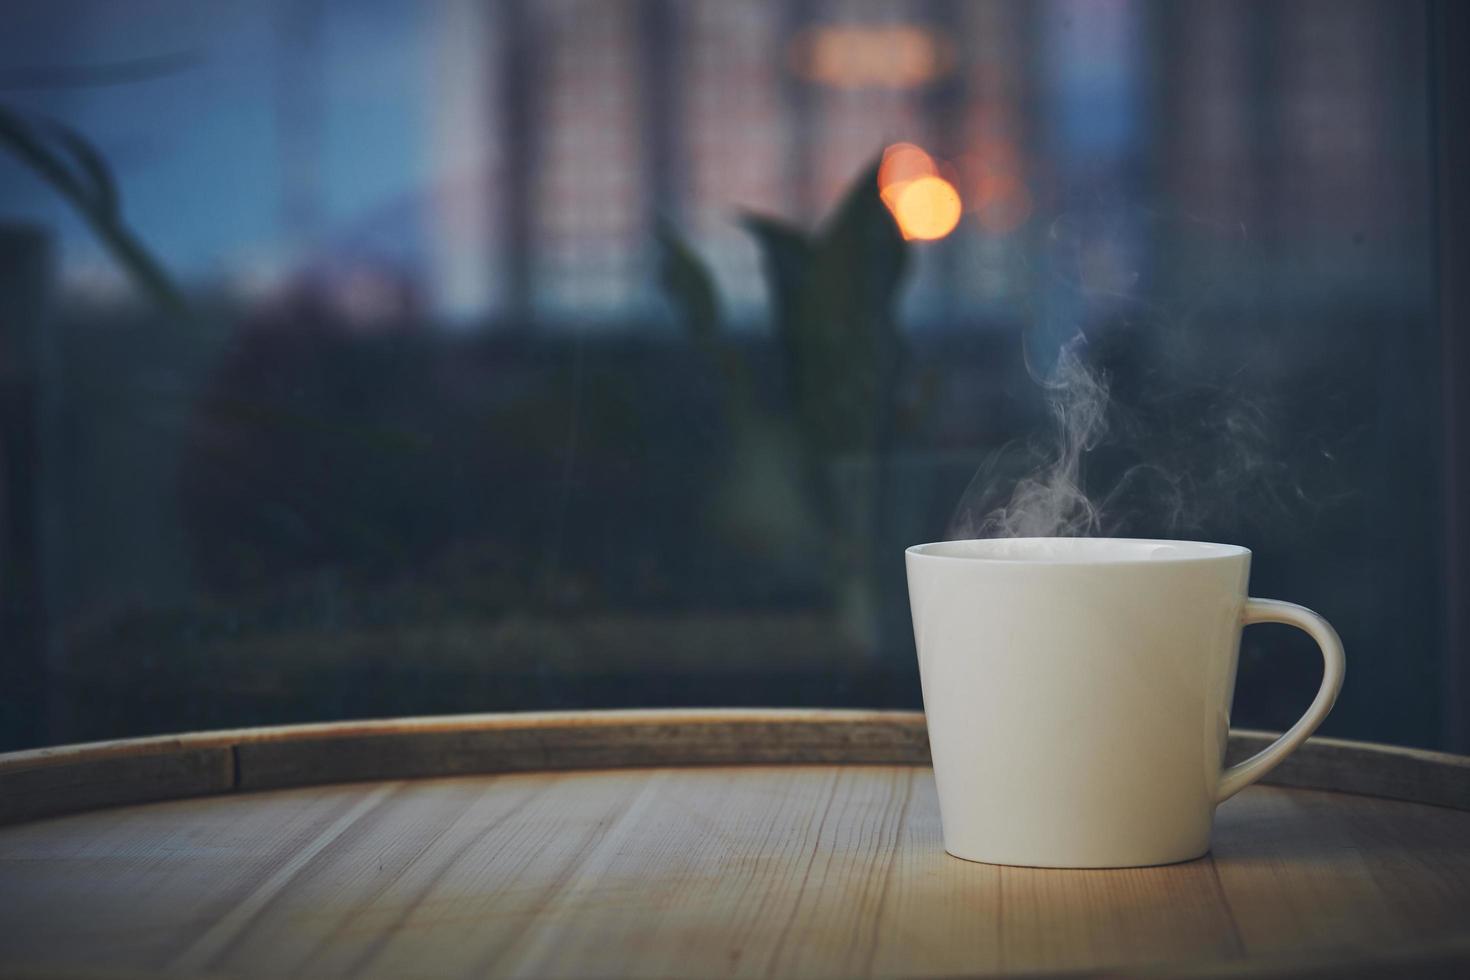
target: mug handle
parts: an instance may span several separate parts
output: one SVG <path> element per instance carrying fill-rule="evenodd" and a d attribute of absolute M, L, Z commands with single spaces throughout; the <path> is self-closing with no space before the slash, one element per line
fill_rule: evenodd
<path fill-rule="evenodd" d="M 1318 614 L 1302 606 L 1282 601 L 1248 598 L 1243 611 L 1242 625 L 1271 622 L 1292 625 L 1308 633 L 1318 644 L 1324 660 L 1323 678 L 1317 695 L 1303 716 L 1288 730 L 1265 749 L 1246 760 L 1223 770 L 1218 786 L 1216 803 L 1223 802 L 1270 772 L 1311 735 L 1331 710 L 1342 686 L 1345 669 L 1344 651 L 1339 636 L 1330 624 Z"/>

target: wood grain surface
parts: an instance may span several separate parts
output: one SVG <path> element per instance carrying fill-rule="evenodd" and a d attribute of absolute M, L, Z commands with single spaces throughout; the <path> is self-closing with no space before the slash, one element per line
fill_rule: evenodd
<path fill-rule="evenodd" d="M 0 828 L 0 975 L 300 977 L 377 976 L 971 976 L 1032 971 L 1124 970 L 1149 975 L 1373 975 L 1384 972 L 1463 976 L 1470 953 L 1470 812 L 1317 790 L 1252 787 L 1219 809 L 1212 856 L 1177 866 L 1113 871 L 1030 870 L 966 863 L 943 853 L 932 770 L 914 765 L 761 765 L 546 772 L 367 782 L 213 796 L 78 814 Z"/>
<path fill-rule="evenodd" d="M 1140 976 L 1470 976 L 1470 811 L 1470 759 L 1417 750 L 1313 738 L 1270 777 L 1280 788 L 1253 787 L 1220 808 L 1212 856 L 1169 868 L 1105 871 L 1043 871 L 968 864 L 943 853 L 923 715 L 909 712 L 723 709 L 503 714 L 287 726 L 64 746 L 0 756 L 0 824 L 0 885 L 0 975 L 49 977 L 204 976 L 938 976 L 1121 971 Z M 1231 761 L 1264 748 L 1271 733 L 1232 732 Z"/>

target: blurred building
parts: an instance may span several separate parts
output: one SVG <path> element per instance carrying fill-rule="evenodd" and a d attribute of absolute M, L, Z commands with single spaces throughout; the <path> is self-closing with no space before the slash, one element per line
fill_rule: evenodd
<path fill-rule="evenodd" d="M 212 4 L 208 17 L 179 0 L 154 0 L 77 19 L 62 5 L 22 4 L 0 44 L 0 58 L 19 72 L 43 50 L 48 64 L 114 63 L 179 53 L 174 69 L 118 85 L 12 87 L 12 98 L 88 133 L 116 168 L 132 221 L 186 280 L 260 290 L 308 264 L 355 253 L 402 267 L 446 324 L 599 319 L 625 328 L 659 311 L 651 273 L 651 227 L 660 214 L 686 229 L 711 262 L 741 319 L 757 316 L 763 294 L 755 252 L 737 217 L 748 209 L 813 224 L 883 145 L 911 140 L 947 163 L 966 206 L 965 220 L 945 242 L 923 248 L 909 306 L 914 327 L 1015 321 L 1028 315 L 1065 320 L 1104 314 L 1113 301 L 1172 302 L 1185 286 L 1151 278 L 1155 257 L 1184 247 L 1225 263 L 1275 262 L 1282 241 L 1343 251 L 1290 277 L 1255 276 L 1271 288 L 1393 290 L 1401 255 L 1380 233 L 1405 219 L 1423 192 L 1415 122 L 1400 112 L 1421 58 L 1412 11 L 1370 0 L 1331 4 L 1076 2 L 793 0 L 787 3 L 643 0 L 463 0 L 433 5 L 292 0 Z M 112 272 L 82 225 L 6 160 L 0 208 L 62 227 L 63 276 L 80 292 L 107 291 Z M 1056 275 L 1080 295 L 1048 288 Z"/>

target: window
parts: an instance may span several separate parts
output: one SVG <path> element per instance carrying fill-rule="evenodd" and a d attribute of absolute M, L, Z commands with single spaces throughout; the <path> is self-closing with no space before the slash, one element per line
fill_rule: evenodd
<path fill-rule="evenodd" d="M 20 0 L 0 38 L 0 245 L 6 396 L 1 444 L 6 705 L 0 748 L 198 728 L 435 712 L 702 704 L 920 706 L 902 563 L 903 546 L 972 530 L 1034 463 L 1057 452 L 1048 400 L 1068 350 L 1108 385 L 1109 399 L 1076 471 L 1112 533 L 1240 542 L 1255 551 L 1252 592 L 1310 604 L 1339 626 L 1353 670 L 1326 733 L 1436 747 L 1456 738 L 1449 590 L 1437 237 L 1444 223 L 1428 8 L 1418 3 L 853 0 L 485 0 L 191 4 Z M 1319 665 L 1309 641 L 1267 628 L 1246 633 L 1233 722 L 1250 728 L 1288 725 L 1314 692 Z M 794 232 L 841 234 L 842 208 L 896 222 L 911 237 L 880 262 L 844 237 L 819 299 L 795 303 L 771 282 Z M 81 207 L 26 153 L 29 139 L 85 189 Z M 121 225 L 86 219 L 108 181 L 118 190 Z"/>

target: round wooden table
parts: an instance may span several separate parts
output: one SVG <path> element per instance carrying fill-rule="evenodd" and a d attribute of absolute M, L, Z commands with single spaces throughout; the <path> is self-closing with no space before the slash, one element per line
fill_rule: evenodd
<path fill-rule="evenodd" d="M 1317 976 L 1470 975 L 1470 759 L 1315 738 L 1274 774 L 1276 785 L 1252 787 L 1219 808 L 1212 855 L 1172 867 L 1106 871 L 1033 870 L 966 863 L 944 854 L 922 715 L 888 712 L 724 710 L 500 715 L 248 730 L 68 747 L 0 756 L 0 931 L 0 974 L 48 976 L 698 976 L 943 976 L 1102 970 L 1141 975 Z M 1268 735 L 1235 733 L 1234 755 L 1257 749 Z"/>

